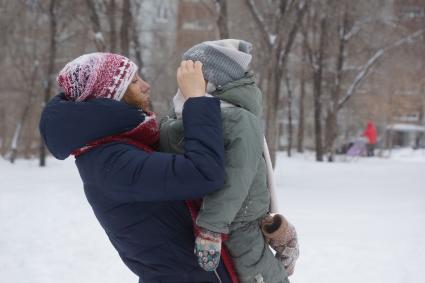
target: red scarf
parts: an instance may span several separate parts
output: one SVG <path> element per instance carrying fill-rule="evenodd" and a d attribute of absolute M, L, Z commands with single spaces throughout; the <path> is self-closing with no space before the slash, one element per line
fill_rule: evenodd
<path fill-rule="evenodd" d="M 157 147 L 159 139 L 159 130 L 154 113 L 148 113 L 145 120 L 135 128 L 127 132 L 121 134 L 105 137 L 89 143 L 85 146 L 79 149 L 75 150 L 72 154 L 77 157 L 89 151 L 97 146 L 113 142 L 118 142 L 132 145 L 146 152 L 153 152 Z M 233 283 L 239 283 L 239 282 L 231 257 L 223 244 L 221 252 L 221 258 L 226 268 Z M 189 200 L 185 202 L 190 212 L 194 226 L 194 232 L 196 237 L 198 228 L 197 229 L 196 220 L 203 200 Z"/>
<path fill-rule="evenodd" d="M 156 118 L 154 113 L 149 112 L 146 116 L 146 119 L 135 128 L 131 130 L 121 134 L 105 137 L 95 141 L 89 143 L 85 146 L 72 152 L 72 156 L 73 155 L 77 157 L 84 153 L 89 151 L 97 146 L 113 142 L 119 142 L 129 144 L 134 146 L 147 152 L 153 152 L 157 148 L 159 139 L 159 131 L 157 123 L 155 118 Z"/>

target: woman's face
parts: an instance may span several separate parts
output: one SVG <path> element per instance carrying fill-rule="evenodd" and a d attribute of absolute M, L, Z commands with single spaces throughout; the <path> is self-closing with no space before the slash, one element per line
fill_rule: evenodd
<path fill-rule="evenodd" d="M 140 108 L 145 111 L 150 111 L 150 95 L 149 97 L 150 85 L 146 81 L 142 80 L 138 74 L 135 74 L 125 93 L 123 97 L 123 101 L 129 104 Z"/>

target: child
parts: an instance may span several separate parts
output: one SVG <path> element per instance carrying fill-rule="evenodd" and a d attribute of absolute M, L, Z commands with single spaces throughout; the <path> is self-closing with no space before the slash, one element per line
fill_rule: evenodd
<path fill-rule="evenodd" d="M 226 153 L 226 179 L 224 187 L 219 191 L 204 198 L 196 219 L 196 235 L 195 251 L 200 267 L 213 272 L 219 263 L 222 238 L 224 234 L 225 244 L 229 251 L 241 282 L 264 282 L 271 283 L 288 282 L 287 275 L 292 274 L 295 261 L 298 256 L 298 247 L 294 228 L 280 215 L 270 216 L 270 194 L 267 182 L 268 169 L 263 154 L 263 144 L 264 138 L 260 116 L 262 111 L 261 92 L 255 83 L 252 73 L 248 73 L 248 67 L 252 58 L 250 54 L 251 44 L 242 40 L 226 39 L 227 40 L 209 41 L 194 46 L 184 53 L 183 58 L 187 60 L 197 60 L 202 62 L 204 76 L 207 81 L 207 95 L 218 97 L 221 101 L 224 140 Z M 179 90 L 173 100 L 175 112 L 161 122 L 160 142 L 162 151 L 181 153 L 183 144 L 183 127 L 181 119 L 184 100 Z M 276 251 L 276 259 L 269 247 L 268 242 Z"/>

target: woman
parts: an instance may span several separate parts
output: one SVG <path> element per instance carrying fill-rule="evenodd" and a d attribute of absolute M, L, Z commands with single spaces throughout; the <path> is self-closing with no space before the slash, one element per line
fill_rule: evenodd
<path fill-rule="evenodd" d="M 148 110 L 149 85 L 136 74 L 138 67 L 124 56 L 106 53 L 94 53 L 84 55 L 68 63 L 59 74 L 58 83 L 63 92 L 48 103 L 43 111 L 40 123 L 40 130 L 47 147 L 57 159 L 64 159 L 73 154 L 76 158 L 76 164 L 83 182 L 86 196 L 98 220 L 125 264 L 140 277 L 140 282 L 231 282 L 223 265 L 214 273 L 205 272 L 198 266 L 193 250 L 194 246 L 193 225 L 191 216 L 183 200 L 200 198 L 220 188 L 224 181 L 224 152 L 219 101 L 214 98 L 204 97 L 205 85 L 201 62 L 183 61 L 177 72 L 178 84 L 185 98 L 184 121 L 186 142 L 184 155 L 167 154 L 154 151 L 159 135 L 154 115 Z"/>
<path fill-rule="evenodd" d="M 377 130 L 375 125 L 372 121 L 368 121 L 367 126 L 363 133 L 363 136 L 367 138 L 367 157 L 373 157 L 374 155 L 374 150 L 377 143 Z"/>

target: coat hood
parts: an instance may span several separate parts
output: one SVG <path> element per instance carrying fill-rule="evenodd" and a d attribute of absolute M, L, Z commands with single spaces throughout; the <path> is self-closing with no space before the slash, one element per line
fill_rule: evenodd
<path fill-rule="evenodd" d="M 260 116 L 262 112 L 262 95 L 261 91 L 257 86 L 254 79 L 254 75 L 250 72 L 246 72 L 244 77 L 238 80 L 229 83 L 223 86 L 217 88 L 212 94 L 214 96 L 222 100 L 230 103 L 239 107 L 243 108 L 257 116 Z"/>
<path fill-rule="evenodd" d="M 59 94 L 51 99 L 44 108 L 40 118 L 39 129 L 42 137 L 47 147 L 54 157 L 61 160 L 66 159 L 73 151 L 82 147 L 91 142 L 104 137 L 125 132 L 134 128 L 144 121 L 145 117 L 145 113 L 139 109 L 122 102 L 109 99 L 95 99 L 79 102 L 68 101 L 63 94 Z"/>

